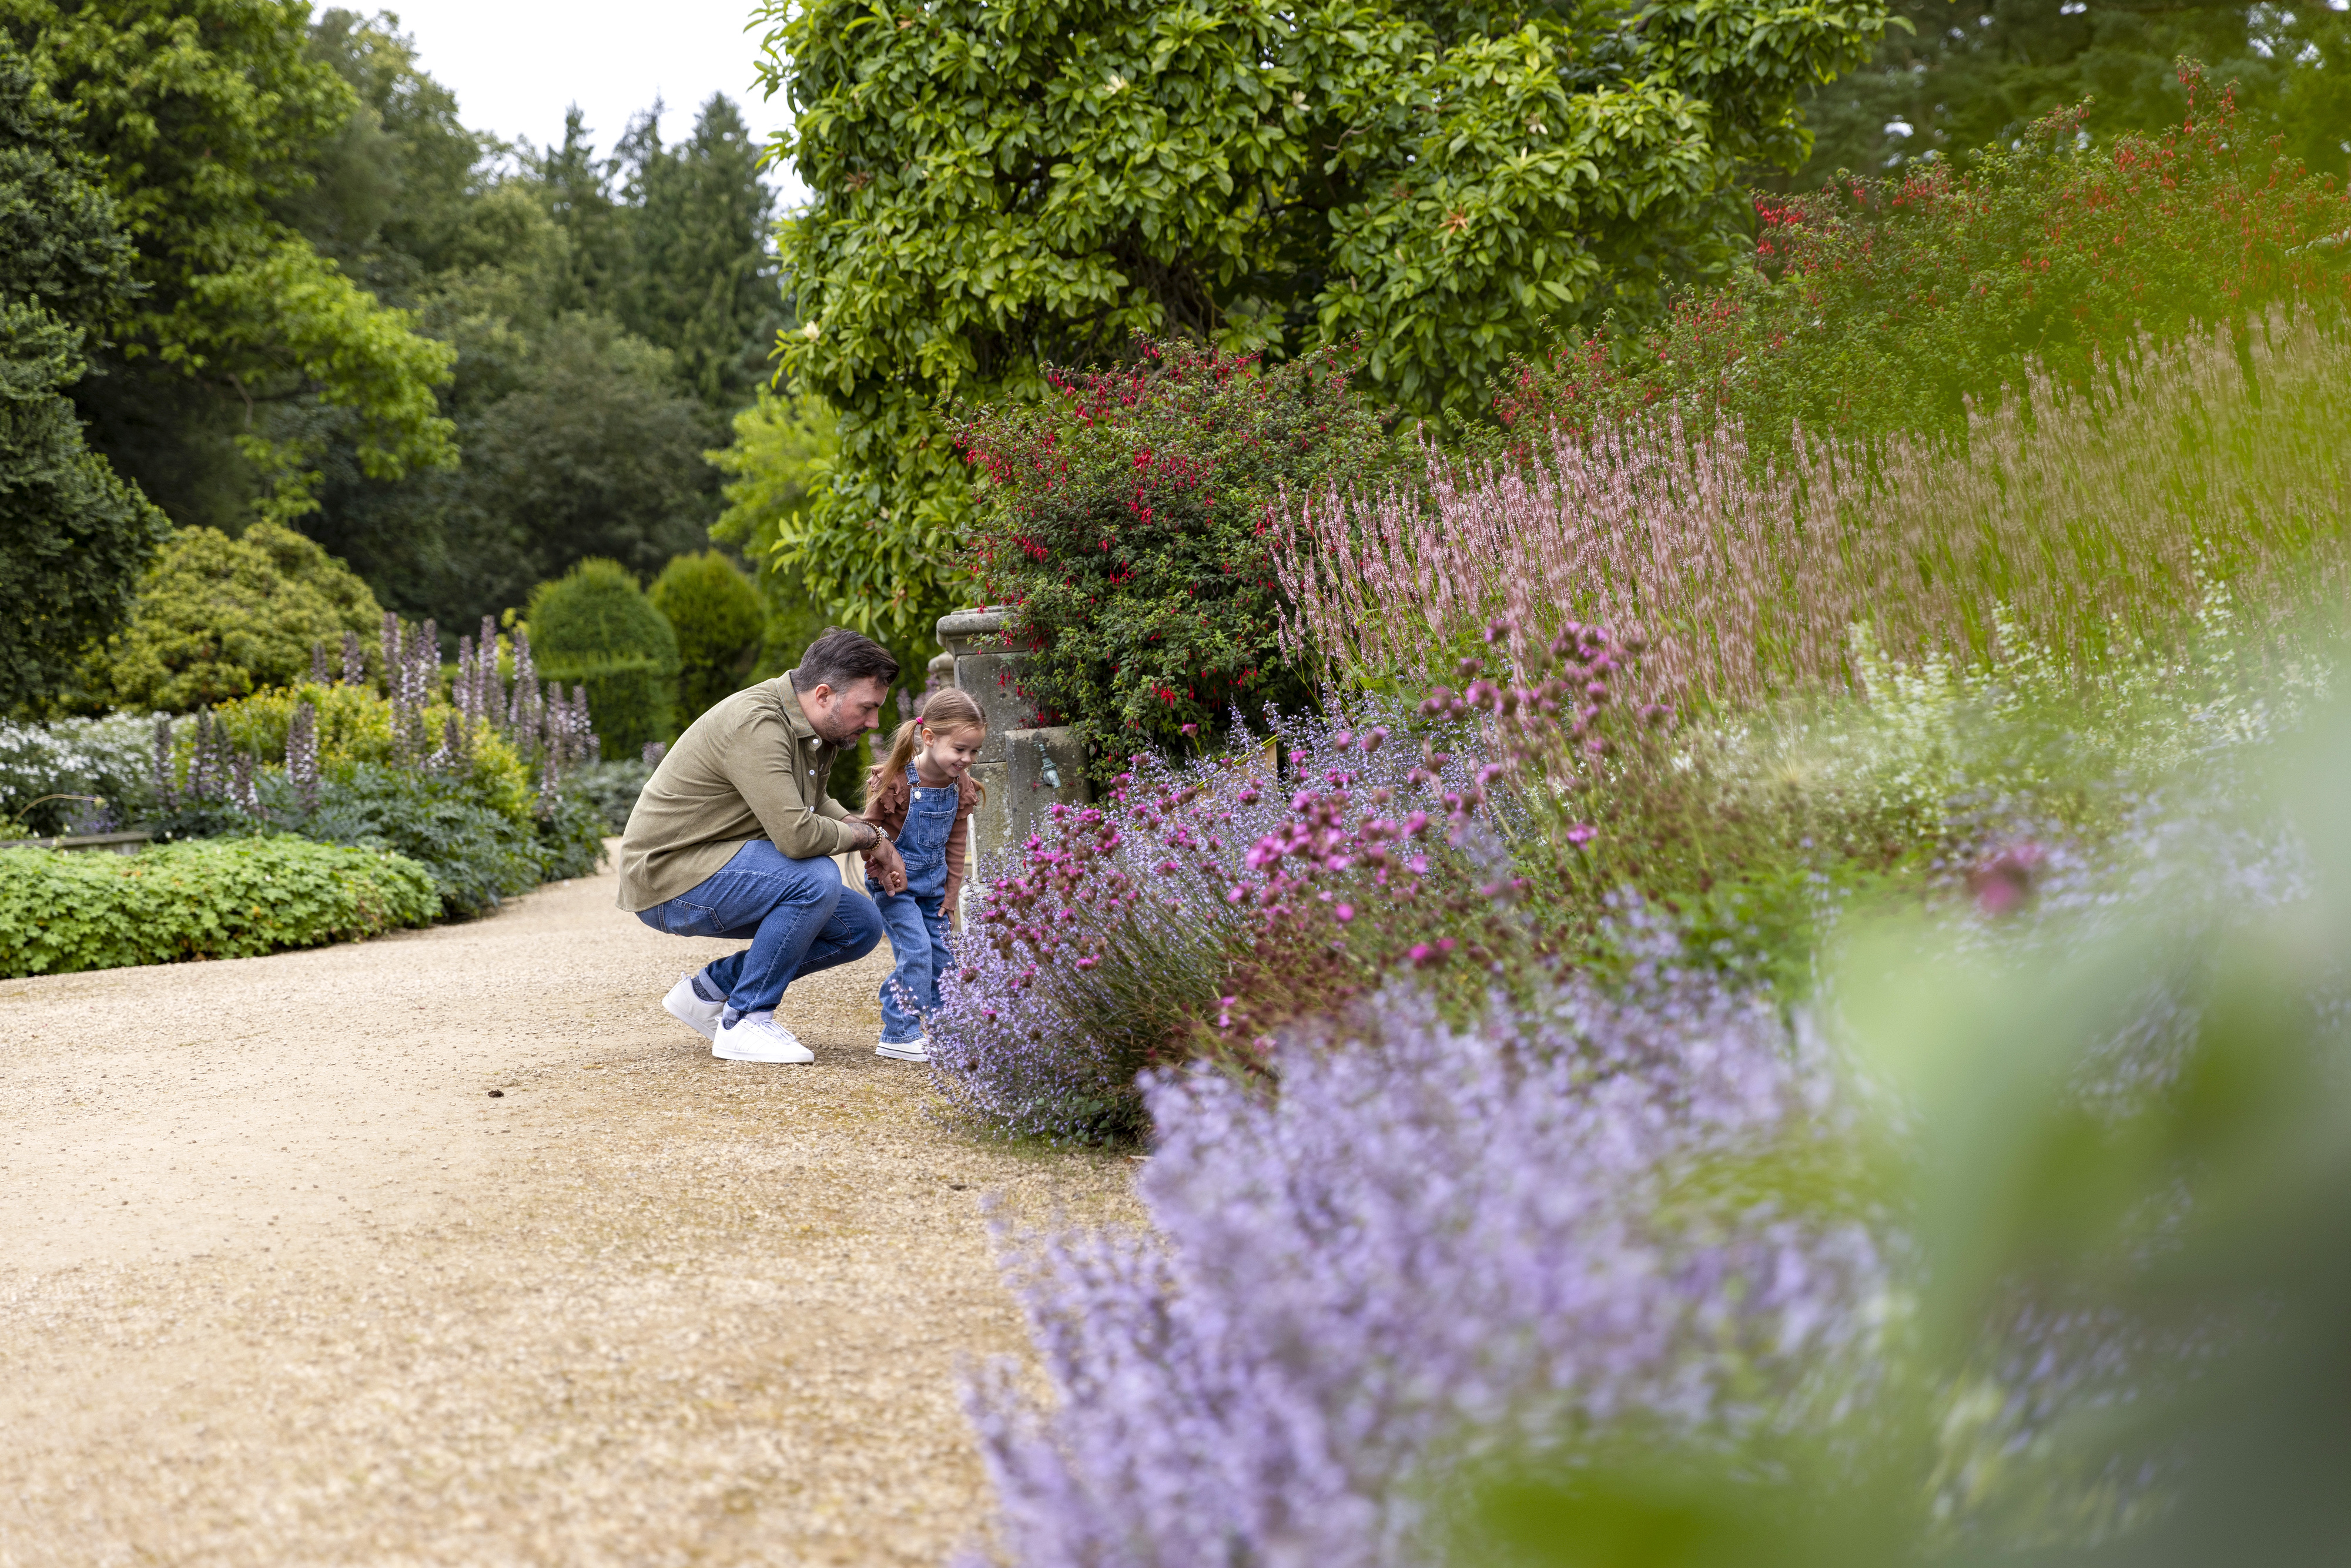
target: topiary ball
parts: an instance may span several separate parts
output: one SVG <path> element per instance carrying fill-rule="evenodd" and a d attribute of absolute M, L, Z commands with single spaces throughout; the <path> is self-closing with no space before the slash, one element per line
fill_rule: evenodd
<path fill-rule="evenodd" d="M 746 684 L 758 648 L 765 620 L 762 601 L 748 577 L 723 555 L 716 550 L 673 558 L 647 592 L 648 600 L 674 629 L 682 663 L 680 722 L 686 723 Z"/>
<path fill-rule="evenodd" d="M 677 641 L 670 624 L 644 596 L 632 575 L 615 561 L 590 558 L 562 578 L 538 585 L 528 602 L 528 628 L 539 671 L 548 680 L 586 687 L 591 720 L 607 756 L 633 756 L 648 742 L 673 739 L 680 660 Z"/>

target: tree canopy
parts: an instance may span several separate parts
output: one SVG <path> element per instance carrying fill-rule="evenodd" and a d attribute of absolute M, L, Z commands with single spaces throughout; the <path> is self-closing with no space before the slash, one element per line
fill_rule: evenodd
<path fill-rule="evenodd" d="M 1884 22 L 1881 0 L 1681 0 L 1634 7 L 1594 1 L 1534 9 L 1473 4 L 1280 5 L 1270 0 L 890 5 L 880 0 L 768 0 L 766 78 L 799 111 L 789 148 L 817 204 L 781 228 L 781 250 L 802 327 L 783 340 L 786 374 L 841 409 L 844 471 L 811 514 L 816 559 L 839 557 L 857 539 L 900 581 L 935 583 L 967 505 L 967 483 L 941 435 L 940 400 L 1035 394 L 1040 362 L 1082 363 L 1120 357 L 1136 334 L 1180 333 L 1281 355 L 1362 334 L 1365 389 L 1424 414 L 1468 416 L 1483 380 L 1545 334 L 1544 321 L 1651 306 L 1662 286 L 1727 258 L 1744 214 L 1723 193 L 1743 163 L 1796 164 L 1808 147 L 1795 106 L 1807 87 L 1866 57 Z M 820 596 L 877 625 L 935 613 L 937 591 L 892 602 L 819 588 Z"/>
<path fill-rule="evenodd" d="M 610 556 L 649 578 L 672 556 L 705 547 L 720 475 L 703 456 L 724 434 L 726 416 L 753 401 L 783 308 L 766 237 L 771 202 L 738 110 L 722 96 L 702 106 L 688 137 L 665 141 L 660 104 L 633 120 L 607 157 L 575 109 L 554 144 L 503 146 L 465 131 L 447 92 L 416 64 L 413 44 L 386 20 L 329 11 L 314 30 L 313 47 L 357 93 L 367 137 L 338 152 L 306 207 L 321 243 L 346 246 L 350 267 L 415 312 L 420 329 L 455 351 L 454 373 L 439 399 L 466 458 L 462 467 L 385 480 L 366 472 L 348 417 L 325 413 L 322 508 L 302 526 L 360 570 L 391 606 L 454 629 L 524 601 L 534 583 L 560 576 L 586 555 Z"/>
<path fill-rule="evenodd" d="M 1841 169 L 1865 174 L 2012 141 L 2050 112 L 2090 100 L 2086 130 L 2101 140 L 2126 132 L 2156 134 L 2180 123 L 2188 103 L 2176 62 L 2182 56 L 2200 61 L 2213 89 L 2234 87 L 2240 126 L 2258 138 L 2283 137 L 2283 151 L 2315 170 L 2341 173 L 2351 160 L 2351 17 L 2338 5 L 2283 6 L 2235 0 L 2188 0 L 2156 6 L 2119 0 L 1891 0 L 1896 19 L 1867 67 L 1813 89 L 1803 110 L 1817 136 L 1811 159 L 1791 183 L 1811 189 Z"/>
<path fill-rule="evenodd" d="M 99 455 L 89 451 L 68 393 L 84 375 L 86 349 L 131 302 L 133 254 L 96 162 L 75 143 L 65 111 L 46 95 L 5 32 L 0 32 L 0 715 L 48 702 L 73 685 L 81 649 L 116 625 L 136 588 L 142 567 L 167 528 L 164 518 Z"/>
<path fill-rule="evenodd" d="M 710 406 L 730 413 L 750 402 L 768 377 L 776 334 L 784 315 L 770 240 L 774 196 L 758 176 L 762 155 L 735 104 L 719 95 L 702 107 L 687 140 L 666 147 L 659 137 L 660 105 L 635 123 L 617 149 L 616 168 L 631 242 L 627 271 L 615 293 L 616 315 L 632 331 L 672 350 L 680 380 Z"/>
<path fill-rule="evenodd" d="M 265 409 L 302 401 L 350 411 L 360 465 L 381 477 L 454 462 L 450 425 L 437 409 L 433 388 L 448 374 L 449 350 L 415 332 L 412 319 L 366 292 L 303 235 L 287 214 L 318 183 L 318 168 L 350 123 L 356 100 L 340 75 L 309 53 L 308 7 L 299 0 L 103 0 L 72 6 L 49 0 L 0 0 L 0 22 L 52 95 L 70 108 L 80 141 L 97 157 L 134 248 L 138 296 L 119 321 L 105 375 L 85 379 L 74 394 L 100 449 L 182 521 L 241 520 L 257 486 L 266 514 L 296 517 L 309 507 L 316 444 L 266 427 Z"/>

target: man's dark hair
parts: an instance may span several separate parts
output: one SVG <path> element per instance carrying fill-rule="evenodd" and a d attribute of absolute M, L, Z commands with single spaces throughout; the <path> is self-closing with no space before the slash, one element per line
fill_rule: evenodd
<path fill-rule="evenodd" d="M 820 685 L 827 685 L 836 692 L 859 680 L 878 679 L 888 688 L 898 675 L 899 664 L 887 650 L 854 631 L 831 626 L 807 646 L 797 668 L 791 672 L 791 683 L 796 693 L 806 693 Z"/>

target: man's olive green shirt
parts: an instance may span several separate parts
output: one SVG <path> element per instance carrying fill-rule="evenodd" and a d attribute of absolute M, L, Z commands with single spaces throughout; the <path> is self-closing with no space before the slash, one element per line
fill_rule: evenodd
<path fill-rule="evenodd" d="M 862 831 L 844 825 L 850 814 L 826 792 L 831 770 L 842 749 L 821 738 L 805 716 L 788 674 L 730 695 L 697 718 L 672 747 L 649 779 L 629 817 L 619 852 L 619 907 L 639 912 L 684 894 L 716 873 L 747 843 L 765 837 L 788 857 L 804 859 L 843 853 L 862 844 Z"/>

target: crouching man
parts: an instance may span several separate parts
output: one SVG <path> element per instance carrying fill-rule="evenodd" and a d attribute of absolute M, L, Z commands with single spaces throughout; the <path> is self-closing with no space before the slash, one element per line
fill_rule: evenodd
<path fill-rule="evenodd" d="M 868 954 L 885 932 L 883 919 L 867 894 L 845 885 L 832 855 L 862 852 L 878 882 L 892 892 L 904 891 L 906 874 L 893 845 L 873 824 L 851 815 L 826 792 L 833 763 L 873 727 L 898 667 L 887 651 L 855 632 L 834 627 L 809 645 L 797 669 L 726 698 L 694 722 L 659 764 L 630 815 L 619 853 L 620 907 L 667 934 L 747 941 L 750 946 L 683 977 L 664 1001 L 667 1010 L 712 1042 L 713 1056 L 736 1061 L 811 1062 L 813 1056 L 773 1014 L 794 979 Z"/>

